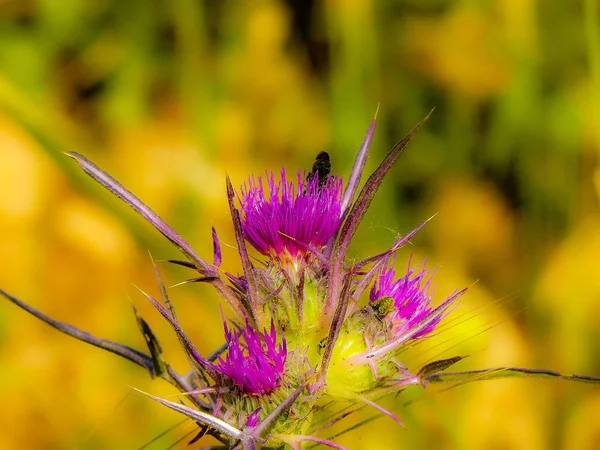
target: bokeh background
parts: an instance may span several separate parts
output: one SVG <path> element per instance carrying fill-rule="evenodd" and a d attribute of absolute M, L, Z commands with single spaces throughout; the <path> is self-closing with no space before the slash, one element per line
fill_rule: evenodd
<path fill-rule="evenodd" d="M 145 349 L 130 307 L 135 304 L 160 337 L 168 355 L 182 371 L 186 363 L 170 330 L 133 287 L 132 282 L 153 294 L 157 289 L 148 252 L 158 260 L 179 257 L 160 235 L 82 173 L 62 152 L 80 151 L 110 172 L 154 208 L 207 258 L 211 255 L 210 227 L 215 225 L 224 244 L 225 269 L 239 271 L 224 190 L 226 172 L 239 185 L 251 174 L 269 170 L 309 168 L 318 151 L 329 151 L 335 173 L 345 177 L 379 102 L 379 121 L 368 170 L 434 106 L 434 114 L 389 175 L 359 231 L 350 256 L 358 258 L 377 252 L 425 219 L 438 214 L 398 257 L 397 268 L 404 267 L 410 254 L 437 267 L 437 302 L 455 288 L 472 287 L 442 334 L 406 357 L 411 368 L 432 358 L 468 354 L 458 370 L 509 365 L 548 368 L 563 372 L 600 375 L 600 218 L 598 213 L 600 130 L 600 48 L 598 0 L 398 0 L 258 1 L 140 0 L 2 0 L 0 8 L 0 286 L 48 314 L 100 336 Z M 3 300 L 0 305 L 0 449 L 138 449 L 182 419 L 131 390 L 130 385 L 162 396 L 175 393 L 160 381 L 152 382 L 138 366 L 64 336 Z M 600 388 L 588 385 L 529 379 L 480 382 L 447 390 L 439 387 L 389 400 L 407 427 L 402 429 L 385 417 L 339 438 L 349 448 L 530 449 L 600 449 Z M 187 333 L 207 353 L 222 342 L 218 297 L 205 285 L 184 285 L 170 290 Z M 183 423 L 144 448 L 189 448 L 176 442 L 192 430 Z M 192 275 L 183 269 L 158 263 L 169 286 Z"/>

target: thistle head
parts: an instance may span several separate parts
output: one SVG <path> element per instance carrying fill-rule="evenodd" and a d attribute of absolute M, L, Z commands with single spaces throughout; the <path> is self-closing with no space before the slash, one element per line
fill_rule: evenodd
<path fill-rule="evenodd" d="M 257 250 L 264 255 L 280 261 L 295 260 L 309 256 L 312 249 L 319 251 L 334 237 L 342 221 L 341 208 L 342 180 L 337 177 L 310 176 L 303 172 L 298 172 L 295 181 L 288 180 L 286 170 L 282 168 L 279 181 L 272 172 L 266 174 L 267 193 L 262 177 L 250 178 L 241 191 L 242 228 L 245 239 Z"/>
<path fill-rule="evenodd" d="M 394 257 L 380 261 L 381 269 L 376 275 L 370 293 L 368 304 L 348 317 L 334 347 L 332 359 L 327 379 L 329 393 L 335 397 L 350 398 L 383 386 L 391 387 L 409 381 L 414 382 L 414 375 L 402 369 L 397 357 L 404 347 L 416 339 L 424 338 L 433 331 L 462 292 L 456 292 L 435 308 L 431 308 L 431 276 L 425 268 L 425 262 L 418 266 L 412 268 L 409 260 L 407 273 L 397 279 L 393 266 Z"/>
<path fill-rule="evenodd" d="M 431 313 L 431 277 L 426 270 L 426 262 L 412 268 L 409 260 L 407 273 L 396 280 L 396 275 L 390 259 L 385 265 L 373 284 L 370 294 L 370 306 L 376 309 L 376 313 L 391 324 L 395 335 L 406 334 L 420 322 Z M 429 321 L 426 326 L 411 335 L 411 340 L 423 337 L 432 332 L 443 317 L 438 315 L 434 320 Z"/>
<path fill-rule="evenodd" d="M 350 242 L 382 181 L 421 124 L 391 150 L 356 196 L 375 126 L 374 120 L 360 149 L 344 191 L 340 178 L 330 176 L 331 165 L 327 153 L 321 153 L 309 174 L 298 173 L 295 181 L 288 180 L 284 169 L 278 181 L 272 173 L 266 175 L 267 193 L 262 178 L 251 178 L 240 191 L 241 215 L 235 204 L 235 190 L 227 178 L 227 192 L 243 274 L 236 276 L 220 271 L 222 257 L 219 241 L 213 228 L 214 258 L 212 264 L 199 257 L 187 242 L 125 187 L 81 155 L 73 154 L 85 172 L 131 206 L 167 238 L 184 254 L 189 261 L 172 261 L 200 272 L 190 281 L 212 283 L 244 326 L 228 327 L 224 318 L 225 345 L 204 359 L 181 328 L 166 289 L 155 266 L 162 302 L 143 293 L 175 331 L 193 367 L 186 375 L 177 374 L 163 357 L 162 348 L 147 322 L 135 314 L 150 354 L 110 341 L 106 341 L 52 319 L 0 289 L 0 295 L 67 334 L 117 354 L 145 368 L 153 376 L 167 380 L 185 394 L 186 402 L 174 402 L 150 395 L 154 400 L 192 419 L 202 429 L 194 441 L 208 432 L 228 448 L 301 448 L 301 442 L 307 440 L 337 448 L 336 444 L 314 435 L 361 409 L 362 402 L 399 422 L 398 418 L 372 401 L 386 393 L 398 393 L 412 385 L 424 387 L 431 382 L 463 382 L 502 377 L 527 376 L 553 377 L 600 384 L 600 378 L 574 375 L 566 376 L 551 371 L 511 368 L 443 373 L 464 357 L 458 356 L 431 362 L 414 371 L 402 363 L 404 347 L 431 334 L 465 290 L 456 291 L 437 306 L 431 306 L 431 276 L 423 263 L 413 267 L 409 262 L 407 272 L 398 278 L 392 266 L 395 254 L 424 224 L 404 236 L 399 236 L 389 250 L 356 263 L 346 258 Z M 263 267 L 253 264 L 247 252 L 246 241 L 268 258 Z"/>
<path fill-rule="evenodd" d="M 399 362 L 399 355 L 404 345 L 431 333 L 462 292 L 456 292 L 437 307 L 431 307 L 430 281 L 424 265 L 409 269 L 398 279 L 392 267 L 393 256 L 421 227 L 400 238 L 385 252 L 358 262 L 349 261 L 347 253 L 351 240 L 384 178 L 421 124 L 393 148 L 357 194 L 375 127 L 373 120 L 344 189 L 341 178 L 330 176 L 331 165 L 327 153 L 321 153 L 309 174 L 301 171 L 290 181 L 282 168 L 279 179 L 269 172 L 264 179 L 251 177 L 236 195 L 242 207 L 237 209 L 235 189 L 227 178 L 227 194 L 243 273 L 238 276 L 220 270 L 222 257 L 219 241 L 213 228 L 214 259 L 211 264 L 196 254 L 189 244 L 125 187 L 81 155 L 71 154 L 88 174 L 130 205 L 178 248 L 189 261 L 173 261 L 197 271 L 201 275 L 189 281 L 211 283 L 243 325 L 229 328 L 224 318 L 225 346 L 210 357 L 202 357 L 181 328 L 166 289 L 157 271 L 162 302 L 144 294 L 173 328 L 193 367 L 185 377 L 177 374 L 163 358 L 161 347 L 148 324 L 137 317 L 151 354 L 147 355 L 114 343 L 100 344 L 83 332 L 81 338 L 119 354 L 146 368 L 152 375 L 166 379 L 187 395 L 188 404 L 152 397 L 161 403 L 187 416 L 230 448 L 280 448 L 286 443 L 297 449 L 300 441 L 307 440 L 334 446 L 332 442 L 312 436 L 350 414 L 338 401 L 350 402 L 349 412 L 359 411 L 355 403 L 364 402 L 393 417 L 371 401 L 382 392 L 398 392 L 409 385 L 421 385 L 461 357 L 445 361 L 413 374 Z M 264 264 L 255 264 L 249 257 L 246 241 L 267 258 Z M 66 332 L 73 334 L 73 327 L 65 327 Z"/>
<path fill-rule="evenodd" d="M 241 394 L 258 396 L 270 394 L 280 386 L 284 373 L 287 355 L 286 341 L 282 334 L 279 340 L 273 320 L 271 323 L 270 332 L 265 329 L 262 333 L 255 330 L 248 320 L 245 328 L 229 329 L 224 319 L 225 337 L 228 349 L 226 357 L 219 356 L 215 366 L 218 371 L 232 381 Z"/>

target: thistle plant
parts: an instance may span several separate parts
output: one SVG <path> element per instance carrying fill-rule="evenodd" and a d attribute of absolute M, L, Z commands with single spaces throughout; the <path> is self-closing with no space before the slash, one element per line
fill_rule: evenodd
<path fill-rule="evenodd" d="M 439 324 L 453 309 L 467 289 L 455 289 L 438 305 L 432 305 L 433 273 L 427 270 L 426 262 L 407 261 L 405 273 L 395 271 L 396 254 L 427 222 L 423 222 L 405 236 L 398 236 L 388 250 L 357 262 L 348 258 L 348 247 L 379 186 L 427 117 L 396 145 L 358 191 L 377 121 L 373 119 L 347 182 L 332 174 L 328 154 L 319 154 L 312 170 L 252 177 L 237 190 L 226 179 L 226 192 L 243 273 L 235 276 L 220 269 L 222 255 L 217 231 L 213 228 L 213 263 L 198 256 L 188 243 L 130 191 L 86 158 L 76 153 L 69 154 L 89 176 L 123 200 L 174 244 L 187 260 L 169 260 L 197 272 L 189 281 L 212 284 L 222 298 L 224 344 L 210 355 L 202 356 L 181 327 L 167 289 L 154 265 L 161 295 L 159 299 L 142 292 L 174 330 L 189 361 L 190 371 L 179 375 L 163 357 L 161 346 L 148 323 L 135 312 L 138 324 L 148 347 L 148 353 L 90 335 L 72 326 L 54 320 L 2 290 L 4 297 L 62 332 L 123 357 L 146 369 L 151 377 L 163 378 L 184 394 L 181 402 L 145 395 L 193 420 L 199 427 L 193 442 L 208 433 L 222 443 L 222 448 L 239 449 L 276 448 L 304 448 L 308 442 L 343 448 L 327 436 L 329 427 L 367 406 L 401 424 L 399 417 L 377 404 L 379 399 L 412 386 L 426 387 L 429 383 L 459 383 L 496 378 L 528 376 L 561 378 L 581 382 L 600 383 L 600 378 L 560 374 L 552 371 L 505 367 L 457 372 L 447 370 L 464 357 L 459 356 L 438 360 L 412 371 L 402 363 L 401 352 L 434 334 Z M 248 244 L 265 257 L 261 263 L 253 263 L 248 252 Z"/>

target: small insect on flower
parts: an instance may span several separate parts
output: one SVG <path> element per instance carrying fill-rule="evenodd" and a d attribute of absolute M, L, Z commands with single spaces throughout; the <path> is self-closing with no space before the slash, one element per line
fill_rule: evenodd
<path fill-rule="evenodd" d="M 393 267 L 397 251 L 409 241 L 426 222 L 395 240 L 388 250 L 357 262 L 347 257 L 348 247 L 378 188 L 426 118 L 393 147 L 359 192 L 359 187 L 377 121 L 373 119 L 344 189 L 341 178 L 332 175 L 329 154 L 321 151 L 309 173 L 299 171 L 291 180 L 283 168 L 278 178 L 271 172 L 264 178 L 251 176 L 237 193 L 227 177 L 226 191 L 243 274 L 235 276 L 220 270 L 222 255 L 216 230 L 212 230 L 214 252 L 213 264 L 198 256 L 191 246 L 153 211 L 125 187 L 82 155 L 70 153 L 87 174 L 129 205 L 172 243 L 189 261 L 171 260 L 199 273 L 189 281 L 209 283 L 217 290 L 232 317 L 229 321 L 223 318 L 224 344 L 209 356 L 201 355 L 179 324 L 175 309 L 155 265 L 161 296 L 158 300 L 141 291 L 175 332 L 191 366 L 186 374 L 178 374 L 164 358 L 161 345 L 147 322 L 136 313 L 137 322 L 146 342 L 149 354 L 112 341 L 100 339 L 69 325 L 54 320 L 0 289 L 5 298 L 62 332 L 123 357 L 147 370 L 151 376 L 166 380 L 184 394 L 184 402 L 175 402 L 147 394 L 152 399 L 191 419 L 200 429 L 193 442 L 207 434 L 229 449 L 284 448 L 302 449 L 319 444 L 342 448 L 326 436 L 332 425 L 353 417 L 366 405 L 400 423 L 399 417 L 375 403 L 386 394 L 397 394 L 410 387 L 424 388 L 430 383 L 462 383 L 490 378 L 534 376 L 600 384 L 600 378 L 556 373 L 551 371 L 504 367 L 448 373 L 446 369 L 464 359 L 458 356 L 432 362 L 420 368 L 409 368 L 402 362 L 403 350 L 439 331 L 438 325 L 447 316 L 467 289 L 456 290 L 437 306 L 431 304 L 432 275 L 423 264 L 412 266 L 409 260 L 407 272 L 398 277 Z M 253 263 L 246 244 L 252 246 L 263 259 Z"/>
<path fill-rule="evenodd" d="M 325 183 L 331 172 L 331 164 L 329 154 L 324 151 L 318 154 L 310 172 L 307 177 L 307 181 L 309 181 L 315 177 L 317 177 L 319 181 L 319 186 L 321 186 Z"/>

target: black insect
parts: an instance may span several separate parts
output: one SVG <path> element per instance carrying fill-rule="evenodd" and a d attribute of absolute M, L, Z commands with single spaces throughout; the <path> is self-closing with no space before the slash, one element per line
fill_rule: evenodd
<path fill-rule="evenodd" d="M 321 187 L 326 181 L 328 177 L 331 172 L 331 166 L 329 154 L 324 151 L 318 154 L 310 172 L 307 177 L 307 180 L 311 180 L 316 176 L 318 177 L 319 187 Z"/>

